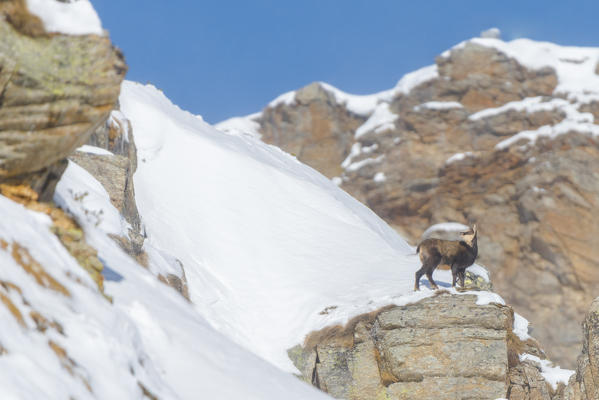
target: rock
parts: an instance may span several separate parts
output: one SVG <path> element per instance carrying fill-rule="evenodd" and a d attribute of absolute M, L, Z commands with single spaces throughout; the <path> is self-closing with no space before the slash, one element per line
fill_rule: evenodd
<path fill-rule="evenodd" d="M 563 396 L 564 400 L 594 400 L 599 398 L 599 297 L 593 301 L 589 310 L 583 323 L 583 340 L 582 353 L 578 356 L 576 373 L 571 376 L 568 385 L 565 389 Z"/>
<path fill-rule="evenodd" d="M 112 46 L 108 37 L 93 35 L 72 36 L 57 34 L 46 34 L 41 27 L 39 19 L 28 13 L 23 1 L 9 0 L 0 3 L 0 109 L 0 180 L 16 183 L 14 177 L 20 177 L 22 183 L 26 182 L 36 189 L 42 187 L 42 198 L 48 198 L 50 190 L 56 182 L 61 163 L 74 149 L 86 142 L 94 129 L 104 122 L 116 103 L 126 68 L 122 54 Z M 29 173 L 39 177 L 28 177 Z"/>
<path fill-rule="evenodd" d="M 527 361 L 521 362 L 521 364 L 510 369 L 509 379 L 510 385 L 507 397 L 510 400 L 551 400 L 551 396 L 549 390 L 549 386 L 542 376 L 538 367 L 533 362 Z"/>
<path fill-rule="evenodd" d="M 439 291 L 439 295 L 404 306 L 390 306 L 372 313 L 357 317 L 345 328 L 312 333 L 307 339 L 304 347 L 297 347 L 288 353 L 306 380 L 336 398 L 351 399 L 373 399 L 377 398 L 410 399 L 434 398 L 443 399 L 467 398 L 490 399 L 505 397 L 508 389 L 508 336 L 511 332 L 513 313 L 509 307 L 492 304 L 480 306 L 476 304 L 477 295 L 450 295 Z"/>
<path fill-rule="evenodd" d="M 140 231 L 140 219 L 135 202 L 133 182 L 133 175 L 128 158 L 118 155 L 104 155 L 88 153 L 77 151 L 68 157 L 69 159 L 85 169 L 100 182 L 109 194 L 111 202 L 114 206 L 125 218 L 131 225 L 134 231 Z"/>
<path fill-rule="evenodd" d="M 46 202 L 52 201 L 53 196 L 56 186 L 68 164 L 67 159 L 62 159 L 53 164 L 34 172 L 22 174 L 2 179 L 0 180 L 8 185 L 15 185 L 13 186 L 24 185 L 30 187 L 38 194 L 39 201 Z"/>
<path fill-rule="evenodd" d="M 262 139 L 266 142 L 276 145 L 297 156 L 300 160 L 309 164 L 328 177 L 339 176 L 342 171 L 341 164 L 349 153 L 353 140 L 354 131 L 365 121 L 365 117 L 352 114 L 342 104 L 338 104 L 334 95 L 316 82 L 299 90 L 295 96 L 295 102 L 293 106 L 281 104 L 273 108 L 267 108 L 262 115 Z"/>

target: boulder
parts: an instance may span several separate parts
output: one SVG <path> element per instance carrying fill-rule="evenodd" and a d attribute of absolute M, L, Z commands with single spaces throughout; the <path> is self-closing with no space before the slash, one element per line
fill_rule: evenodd
<path fill-rule="evenodd" d="M 116 102 L 127 67 L 120 51 L 113 47 L 108 37 L 96 35 L 72 36 L 46 33 L 38 18 L 28 13 L 24 1 L 10 0 L 0 2 L 0 103 L 0 181 L 25 182 L 36 188 L 52 188 L 64 165 L 62 161 L 76 148 L 86 142 L 93 131 L 105 121 Z M 41 191 L 43 199 L 51 196 L 51 190 Z"/>
<path fill-rule="evenodd" d="M 403 306 L 390 306 L 374 312 L 356 317 L 343 328 L 329 328 L 309 335 L 303 347 L 295 347 L 289 353 L 304 379 L 337 398 L 348 399 L 422 399 L 426 398 L 449 399 L 493 399 L 505 397 L 508 389 L 508 337 L 511 332 L 513 313 L 510 307 L 497 304 L 476 305 L 477 295 L 456 295 L 440 292 L 437 296 L 427 298 L 416 303 Z"/>

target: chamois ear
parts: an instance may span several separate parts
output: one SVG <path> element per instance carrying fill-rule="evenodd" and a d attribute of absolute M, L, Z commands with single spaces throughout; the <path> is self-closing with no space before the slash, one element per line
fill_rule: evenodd
<path fill-rule="evenodd" d="M 472 229 L 475 234 L 477 233 L 477 225 L 475 224 L 473 224 Z"/>

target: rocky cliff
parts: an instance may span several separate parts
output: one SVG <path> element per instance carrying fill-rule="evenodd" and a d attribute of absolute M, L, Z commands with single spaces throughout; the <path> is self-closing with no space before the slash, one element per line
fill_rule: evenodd
<path fill-rule="evenodd" d="M 572 365 L 581 341 L 578 327 L 586 309 L 595 296 L 599 275 L 599 220 L 594 210 L 599 200 L 599 127 L 594 123 L 599 111 L 598 49 L 564 47 L 521 39 L 511 42 L 488 38 L 465 41 L 437 57 L 435 64 L 407 75 L 391 90 L 367 96 L 350 95 L 323 83 L 314 83 L 295 92 L 287 93 L 271 103 L 260 113 L 220 123 L 219 129 L 249 132 L 296 155 L 298 159 L 318 169 L 372 209 L 415 245 L 420 240 L 422 232 L 432 224 L 449 221 L 465 223 L 476 221 L 480 228 L 479 261 L 488 266 L 494 277 L 495 289 L 534 323 L 536 337 L 547 347 L 552 358 L 563 364 Z"/>
<path fill-rule="evenodd" d="M 442 290 L 423 300 L 403 306 L 391 305 L 369 313 L 356 316 L 344 325 L 332 326 L 309 334 L 304 343 L 289 350 L 289 355 L 300 372 L 300 378 L 339 399 L 489 399 L 504 398 L 512 400 L 584 400 L 597 399 L 599 395 L 597 377 L 599 299 L 595 299 L 582 325 L 583 347 L 578 359 L 576 371 L 565 370 L 554 366 L 536 340 L 527 334 L 527 323 L 498 297 L 475 289 L 467 293 L 452 293 Z"/>

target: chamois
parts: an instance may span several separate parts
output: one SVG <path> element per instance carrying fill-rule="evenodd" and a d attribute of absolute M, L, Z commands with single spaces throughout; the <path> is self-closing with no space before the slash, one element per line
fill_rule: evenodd
<path fill-rule="evenodd" d="M 423 240 L 417 247 L 417 253 L 422 263 L 422 267 L 415 273 L 415 291 L 419 290 L 419 280 L 425 273 L 433 289 L 439 289 L 434 281 L 432 275 L 438 265 L 446 265 L 451 269 L 452 275 L 452 287 L 455 287 L 457 278 L 459 278 L 461 287 L 464 287 L 465 273 L 465 269 L 473 264 L 477 256 L 478 251 L 477 242 L 477 229 L 475 224 L 468 232 L 460 232 L 461 240 L 457 241 L 452 241 L 432 238 Z"/>

